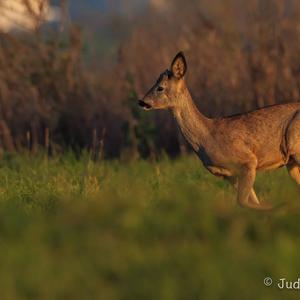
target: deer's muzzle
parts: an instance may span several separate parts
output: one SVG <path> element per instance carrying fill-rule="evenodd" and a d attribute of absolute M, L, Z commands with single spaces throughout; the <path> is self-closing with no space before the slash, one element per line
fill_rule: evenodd
<path fill-rule="evenodd" d="M 139 106 L 143 107 L 142 108 L 147 110 L 152 108 L 152 106 L 151 105 L 147 103 L 142 100 L 139 100 L 138 102 Z"/>

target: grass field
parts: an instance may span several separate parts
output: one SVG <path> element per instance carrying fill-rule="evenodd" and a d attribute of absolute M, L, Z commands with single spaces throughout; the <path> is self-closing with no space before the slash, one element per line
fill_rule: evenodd
<path fill-rule="evenodd" d="M 161 299 L 165 300 L 182 299 L 299 299 L 300 291 L 279 290 L 276 284 L 280 277 L 295 281 L 300 275 L 300 188 L 291 181 L 284 169 L 268 174 L 263 174 L 258 177 L 256 188 L 259 195 L 275 204 L 286 204 L 272 212 L 257 212 L 239 208 L 235 202 L 235 191 L 226 183 L 210 175 L 193 156 L 172 160 L 165 158 L 158 162 L 139 161 L 132 163 L 121 163 L 117 161 L 91 162 L 85 154 L 78 161 L 72 153 L 61 157 L 53 158 L 46 162 L 43 157 L 7 156 L 0 162 L 0 299 L 37 299 L 41 300 L 56 299 L 125 299 L 134 300 Z M 273 277 L 274 283 L 271 287 L 265 287 L 262 280 L 267 276 Z"/>

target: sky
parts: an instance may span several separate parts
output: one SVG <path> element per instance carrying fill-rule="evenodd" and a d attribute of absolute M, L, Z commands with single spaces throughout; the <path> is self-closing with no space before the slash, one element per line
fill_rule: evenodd
<path fill-rule="evenodd" d="M 139 10 L 144 8 L 148 1 L 149 0 L 84 0 L 86 1 L 78 0 L 69 0 L 69 10 L 71 17 L 75 19 L 80 18 L 82 14 L 85 14 L 92 11 L 96 13 L 104 13 L 110 11 L 121 13 L 130 11 L 134 13 Z M 58 0 L 54 0 L 50 2 L 54 5 L 59 5 L 60 1 Z"/>
<path fill-rule="evenodd" d="M 86 43 L 87 52 L 92 53 L 95 55 L 116 55 L 119 43 L 126 35 L 126 31 L 130 29 L 128 25 L 133 16 L 139 13 L 146 8 L 147 2 L 150 0 L 84 0 L 86 1 L 78 0 L 69 0 L 69 15 L 70 19 L 73 24 L 79 24 L 84 34 Z M 59 4 L 59 0 L 52 1 L 52 4 Z M 120 18 L 114 18 L 114 16 L 118 16 Z"/>

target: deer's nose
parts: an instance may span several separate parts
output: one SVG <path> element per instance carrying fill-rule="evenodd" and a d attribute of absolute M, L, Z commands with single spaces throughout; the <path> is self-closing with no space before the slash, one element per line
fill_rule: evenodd
<path fill-rule="evenodd" d="M 140 106 L 145 109 L 150 109 L 151 107 L 152 106 L 142 100 L 139 100 L 138 102 L 139 106 Z"/>

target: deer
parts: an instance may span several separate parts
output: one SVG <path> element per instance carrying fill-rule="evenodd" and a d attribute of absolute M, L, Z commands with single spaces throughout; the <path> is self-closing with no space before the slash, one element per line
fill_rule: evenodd
<path fill-rule="evenodd" d="M 187 70 L 187 62 L 183 52 L 179 52 L 172 61 L 170 68 L 163 72 L 153 86 L 138 103 L 143 110 L 167 109 L 171 111 L 180 128 L 183 135 L 201 161 L 204 167 L 212 174 L 228 181 L 237 190 L 237 203 L 242 207 L 260 210 L 270 210 L 274 207 L 268 202 L 260 200 L 255 193 L 254 186 L 257 171 L 273 170 L 286 166 L 290 177 L 300 186 L 300 102 L 271 105 L 247 112 L 224 117 L 210 118 L 199 111 L 190 93 L 184 78 Z"/>

